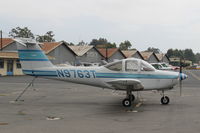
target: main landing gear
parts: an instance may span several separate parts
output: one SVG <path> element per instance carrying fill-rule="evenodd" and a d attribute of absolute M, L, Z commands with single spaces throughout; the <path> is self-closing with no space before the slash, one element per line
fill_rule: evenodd
<path fill-rule="evenodd" d="M 131 95 L 127 96 L 127 98 L 125 98 L 122 102 L 123 106 L 126 107 L 130 107 L 132 103 L 135 99 L 135 97 L 132 93 Z"/>
<path fill-rule="evenodd" d="M 170 100 L 169 97 L 164 95 L 164 89 L 162 92 L 163 97 L 162 95 L 161 99 L 161 103 L 164 105 L 165 105 L 169 104 Z"/>
<path fill-rule="evenodd" d="M 122 101 L 123 106 L 125 107 L 129 107 L 133 104 L 132 103 L 135 99 L 135 97 L 132 93 L 131 89 L 127 89 L 127 94 L 126 98 Z"/>

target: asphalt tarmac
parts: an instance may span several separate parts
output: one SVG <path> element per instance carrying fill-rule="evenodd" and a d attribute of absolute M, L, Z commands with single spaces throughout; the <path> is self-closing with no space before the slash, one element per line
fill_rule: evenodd
<path fill-rule="evenodd" d="M 122 106 L 121 102 L 125 97 L 125 93 L 88 86 L 64 82 L 38 78 L 34 83 L 33 87 L 29 88 L 19 100 L 18 102 L 13 102 L 33 78 L 28 76 L 6 77 L 0 77 L 0 133 L 131 133 L 189 133 L 187 132 L 195 133 L 199 133 L 200 129 L 200 71 L 196 70 L 188 70 L 184 73 L 188 74 L 189 78 L 183 82 L 182 95 L 180 96 L 179 86 L 177 85 L 174 90 L 171 90 L 165 93 L 170 97 L 170 105 L 161 105 L 160 102 L 161 94 L 154 91 L 148 92 L 135 93 L 137 99 L 132 107 L 126 108 Z"/>

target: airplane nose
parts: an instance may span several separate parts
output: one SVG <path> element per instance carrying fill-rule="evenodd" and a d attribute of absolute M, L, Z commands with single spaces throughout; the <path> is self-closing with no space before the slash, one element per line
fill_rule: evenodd
<path fill-rule="evenodd" d="M 180 73 L 179 75 L 179 79 L 182 80 L 186 79 L 187 78 L 189 77 L 185 74 L 184 73 Z"/>

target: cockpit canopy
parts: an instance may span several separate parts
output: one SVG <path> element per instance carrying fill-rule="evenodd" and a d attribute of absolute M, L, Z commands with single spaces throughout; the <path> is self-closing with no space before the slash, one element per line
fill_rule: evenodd
<path fill-rule="evenodd" d="M 155 68 L 150 64 L 143 60 L 131 58 L 130 59 L 126 59 L 119 61 L 118 61 L 105 65 L 106 68 L 113 71 L 125 71 L 130 72 L 145 71 L 155 71 Z"/>

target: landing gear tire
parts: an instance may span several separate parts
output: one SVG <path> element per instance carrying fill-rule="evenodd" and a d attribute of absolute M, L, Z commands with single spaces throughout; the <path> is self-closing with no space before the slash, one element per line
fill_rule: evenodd
<path fill-rule="evenodd" d="M 131 100 L 127 98 L 123 100 L 122 103 L 124 107 L 130 107 L 131 105 Z"/>
<path fill-rule="evenodd" d="M 169 97 L 165 96 L 164 95 L 161 99 L 161 103 L 164 105 L 165 105 L 169 104 L 170 100 Z"/>

